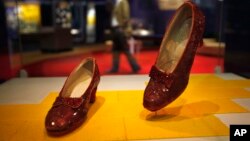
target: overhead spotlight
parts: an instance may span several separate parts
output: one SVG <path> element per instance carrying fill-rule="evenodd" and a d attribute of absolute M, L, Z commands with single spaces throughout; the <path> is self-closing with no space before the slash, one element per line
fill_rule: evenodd
<path fill-rule="evenodd" d="M 78 29 L 71 29 L 71 33 L 72 35 L 76 35 L 80 33 Z"/>

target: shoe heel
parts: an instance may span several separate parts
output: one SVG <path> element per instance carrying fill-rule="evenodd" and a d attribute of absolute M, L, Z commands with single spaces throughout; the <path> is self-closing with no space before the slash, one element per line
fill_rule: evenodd
<path fill-rule="evenodd" d="M 96 98 L 96 93 L 97 87 L 96 87 L 92 90 L 90 100 L 90 103 L 94 103 Z"/>

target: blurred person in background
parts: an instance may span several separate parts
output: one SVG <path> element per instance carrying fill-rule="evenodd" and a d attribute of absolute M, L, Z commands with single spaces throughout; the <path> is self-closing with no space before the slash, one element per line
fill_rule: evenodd
<path fill-rule="evenodd" d="M 131 35 L 132 29 L 130 22 L 130 9 L 129 4 L 127 0 L 108 0 L 106 4 L 113 4 L 113 6 L 107 6 L 112 8 L 110 20 L 112 39 L 112 52 L 113 56 L 112 67 L 108 72 L 109 73 L 114 73 L 118 72 L 119 68 L 120 58 L 120 54 L 123 53 L 125 54 L 127 59 L 128 59 L 130 65 L 133 73 L 136 73 L 141 69 L 139 65 L 136 60 L 130 52 L 129 49 L 128 45 L 127 40 Z"/>

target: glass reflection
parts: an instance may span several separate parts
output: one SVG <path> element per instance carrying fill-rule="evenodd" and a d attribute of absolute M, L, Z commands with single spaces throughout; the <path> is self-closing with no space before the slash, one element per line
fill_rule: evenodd
<path fill-rule="evenodd" d="M 15 1 L 1 1 L 0 4 L 0 15 L 1 19 L 0 24 L 1 22 L 0 29 L 1 27 L 0 42 L 0 69 L 0 82 L 6 81 L 7 80 L 18 75 L 19 71 L 21 68 L 21 53 L 20 49 L 19 42 L 18 21 L 17 16 L 18 10 Z"/>
<path fill-rule="evenodd" d="M 105 69 L 111 66 L 111 53 L 107 52 L 111 46 L 109 32 L 109 14 L 106 4 L 106 0 L 83 1 L 49 0 L 29 0 L 19 1 L 10 0 L 6 1 L 1 1 L 1 27 L 1 31 L 0 80 L 4 81 L 14 77 L 20 76 L 20 72 L 26 71 L 28 76 L 67 76 L 71 69 L 64 68 L 71 68 L 79 62 L 74 61 L 68 66 L 61 67 L 67 62 L 68 57 L 82 59 L 87 56 L 95 57 L 100 60 L 101 72 L 105 76 Z M 204 13 L 206 17 L 206 26 L 203 43 L 203 47 L 198 49 L 193 73 L 206 73 L 237 72 L 239 68 L 245 64 L 240 62 L 240 66 L 234 64 L 240 61 L 241 52 L 236 49 L 239 41 L 232 42 L 236 35 L 229 34 L 229 29 L 236 33 L 242 31 L 244 24 L 248 21 L 240 21 L 236 24 L 228 15 L 235 16 L 230 7 L 235 4 L 243 6 L 241 4 L 220 0 L 193 0 L 200 8 Z M 147 74 L 153 62 L 148 61 L 146 56 L 151 56 L 148 58 L 156 58 L 161 41 L 169 21 L 177 7 L 183 3 L 183 0 L 150 0 L 146 1 L 138 0 L 129 0 L 131 15 L 131 23 L 133 30 L 133 37 L 128 40 L 130 52 L 138 59 L 140 64 L 143 68 L 140 74 Z M 119 74 L 128 74 L 129 71 L 126 60 L 123 62 Z M 233 61 L 234 52 L 239 52 L 237 61 Z M 248 37 L 241 34 L 236 36 L 244 38 Z M 247 54 L 248 50 L 244 47 L 244 54 Z M 245 47 L 245 40 L 240 42 Z M 244 33 L 249 34 L 248 30 L 244 30 Z M 243 58 L 248 61 L 248 56 Z M 243 71 L 248 72 L 246 67 Z M 225 58 L 225 68 L 224 67 L 224 56 Z M 102 57 L 98 54 L 98 50 Z"/>

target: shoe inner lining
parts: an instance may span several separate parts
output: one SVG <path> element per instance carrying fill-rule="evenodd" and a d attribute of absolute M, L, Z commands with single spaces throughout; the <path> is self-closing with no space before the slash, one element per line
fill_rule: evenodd
<path fill-rule="evenodd" d="M 69 97 L 74 98 L 81 97 L 85 92 L 89 86 L 91 82 L 93 74 L 93 62 L 91 61 L 89 61 L 81 65 L 79 65 L 79 67 L 75 69 L 69 77 L 66 83 L 63 91 L 62 94 L 63 97 Z"/>
<path fill-rule="evenodd" d="M 90 84 L 91 80 L 92 80 L 91 77 L 91 72 L 89 72 L 86 68 L 85 73 L 85 75 L 83 75 L 79 76 L 79 79 L 69 86 L 68 91 L 67 89 L 67 93 L 71 94 L 70 95 L 70 97 L 81 97 L 87 89 Z"/>
<path fill-rule="evenodd" d="M 156 66 L 161 70 L 167 73 L 172 73 L 176 67 L 182 56 L 185 50 L 190 34 L 192 26 L 192 16 L 191 9 L 187 7 L 184 7 L 175 17 L 169 28 L 163 39 L 163 41 L 160 49 L 160 53 L 156 63 Z"/>

